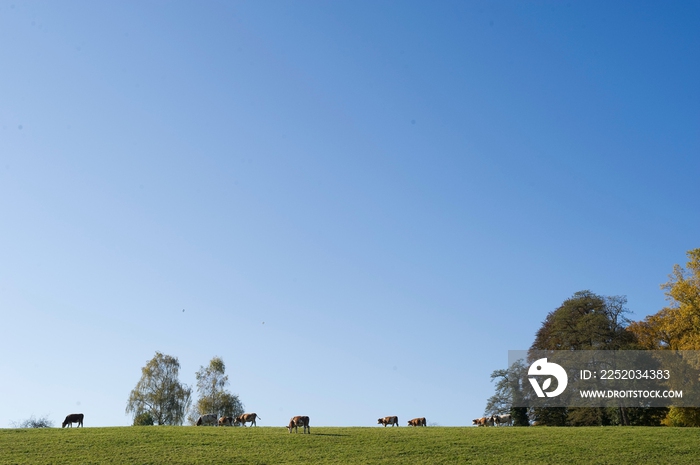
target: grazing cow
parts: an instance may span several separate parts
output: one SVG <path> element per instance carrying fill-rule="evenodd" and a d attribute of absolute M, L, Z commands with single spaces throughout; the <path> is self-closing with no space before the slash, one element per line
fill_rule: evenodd
<path fill-rule="evenodd" d="M 420 426 L 427 426 L 426 418 L 422 417 L 420 418 L 416 418 L 408 421 L 408 426 L 415 426 L 413 427 Z"/>
<path fill-rule="evenodd" d="M 65 428 L 67 426 L 72 427 L 72 423 L 78 423 L 78 427 L 84 426 L 83 425 L 84 414 L 80 413 L 81 414 L 69 414 L 65 419 L 62 424 L 62 428 Z"/>
<path fill-rule="evenodd" d="M 309 416 L 296 416 L 291 419 L 288 428 L 290 434 L 294 428 L 296 434 L 298 431 L 298 426 L 303 426 L 303 434 L 307 432 L 307 430 L 310 435 Z"/>
<path fill-rule="evenodd" d="M 255 413 L 248 413 L 237 416 L 235 419 L 235 423 L 240 424 L 241 424 L 245 427 L 246 422 L 251 422 L 251 426 L 257 426 L 256 423 L 256 418 L 261 418 Z"/>
<path fill-rule="evenodd" d="M 222 416 L 218 421 L 218 426 L 233 426 L 235 421 L 234 417 L 232 417 Z"/>
<path fill-rule="evenodd" d="M 507 414 L 503 415 L 493 415 L 492 418 L 493 421 L 496 426 L 504 425 L 511 426 L 512 424 L 512 418 L 511 414 Z"/>
<path fill-rule="evenodd" d="M 378 419 L 378 424 L 382 424 L 385 428 L 388 424 L 394 426 L 399 426 L 398 421 L 398 417 L 396 416 L 389 416 L 382 418 Z"/>
<path fill-rule="evenodd" d="M 217 416 L 213 414 L 207 414 L 199 417 L 196 423 L 196 426 L 208 425 L 212 426 L 216 426 L 218 422 Z"/>
<path fill-rule="evenodd" d="M 492 417 L 480 417 L 482 418 L 474 419 L 473 421 L 473 425 L 480 426 L 493 426 L 494 422 Z"/>

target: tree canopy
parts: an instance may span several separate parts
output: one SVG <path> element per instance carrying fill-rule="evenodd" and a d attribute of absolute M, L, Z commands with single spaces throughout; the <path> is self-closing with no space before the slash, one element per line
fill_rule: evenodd
<path fill-rule="evenodd" d="M 513 407 L 514 404 L 518 404 L 517 400 L 522 396 L 522 389 L 523 383 L 526 378 L 527 368 L 521 359 L 507 369 L 495 370 L 491 375 L 491 380 L 496 382 L 496 391 L 494 395 L 488 399 L 485 411 L 485 415 L 501 415 L 511 413 L 513 420 L 514 426 L 527 426 L 529 423 L 527 413 L 527 408 L 521 407 Z"/>
<path fill-rule="evenodd" d="M 688 261 L 685 269 L 676 263 L 667 282 L 661 285 L 665 292 L 669 305 L 653 315 L 648 316 L 642 321 L 631 324 L 629 330 L 636 335 L 642 345 L 647 349 L 700 350 L 700 248 L 687 251 Z"/>
<path fill-rule="evenodd" d="M 634 335 L 624 329 L 629 322 L 626 316 L 628 312 L 626 305 L 627 300 L 625 296 L 599 296 L 587 290 L 577 292 L 571 297 L 563 302 L 557 309 L 549 313 L 536 334 L 531 350 L 584 350 L 588 349 L 603 350 L 611 350 L 627 348 L 631 348 L 635 341 Z"/>
<path fill-rule="evenodd" d="M 558 308 L 548 314 L 537 333 L 530 350 L 615 350 L 636 348 L 636 338 L 634 334 L 626 330 L 629 320 L 625 315 L 629 312 L 626 306 L 627 300 L 625 296 L 600 296 L 587 290 L 577 292 L 571 297 L 563 302 Z M 578 408 L 547 407 L 534 409 L 532 415 L 539 424 L 555 426 L 601 426 L 613 424 L 629 424 L 628 409 L 582 407 Z"/>
<path fill-rule="evenodd" d="M 675 264 L 667 282 L 661 285 L 669 304 L 658 312 L 639 321 L 630 321 L 627 317 L 626 298 L 622 296 L 599 296 L 587 290 L 577 292 L 567 299 L 556 309 L 547 315 L 537 332 L 529 353 L 539 350 L 677 350 L 681 351 L 700 350 L 700 247 L 687 252 L 688 260 L 685 267 Z M 557 408 L 534 408 L 528 412 L 530 419 L 546 425 L 605 425 L 609 424 L 644 425 L 700 426 L 700 408 L 659 407 L 629 408 Z M 491 376 L 492 380 L 497 380 L 495 393 L 487 402 L 487 413 L 499 413 L 506 410 L 514 395 L 520 395 L 517 371 L 523 368 L 513 367 L 507 370 L 495 370 Z M 690 357 L 687 361 L 686 375 L 683 379 L 695 377 L 700 369 L 700 361 Z"/>
<path fill-rule="evenodd" d="M 238 396 L 228 392 L 227 387 L 229 383 L 227 374 L 225 376 L 225 365 L 223 361 L 220 357 L 214 357 L 206 367 L 201 366 L 199 371 L 196 372 L 197 388 L 199 398 L 193 407 L 188 419 L 193 424 L 199 415 L 210 414 L 214 414 L 218 417 L 225 416 L 236 416 L 244 413 L 243 406 Z"/>
<path fill-rule="evenodd" d="M 178 377 L 180 365 L 177 358 L 157 352 L 154 356 L 142 369 L 142 375 L 136 386 L 130 393 L 126 409 L 126 413 L 132 413 L 136 422 L 137 417 L 141 422 L 145 413 L 150 414 L 152 421 L 159 425 L 181 425 L 185 418 L 185 414 L 191 403 L 191 389 L 179 381 Z"/>
<path fill-rule="evenodd" d="M 676 263 L 668 281 L 660 286 L 665 292 L 669 305 L 658 312 L 630 325 L 628 330 L 635 335 L 643 348 L 653 350 L 700 350 L 700 247 L 687 252 L 688 261 L 685 269 Z M 700 426 L 700 408 L 687 408 L 671 407 L 663 423 L 673 426 Z M 695 360 L 694 369 L 700 369 L 700 364 Z"/>

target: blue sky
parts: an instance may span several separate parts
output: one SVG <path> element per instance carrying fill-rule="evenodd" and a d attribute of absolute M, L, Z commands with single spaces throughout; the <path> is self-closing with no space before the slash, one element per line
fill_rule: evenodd
<path fill-rule="evenodd" d="M 699 247 L 700 97 L 700 7 L 692 2 L 636 2 L 633 9 L 622 2 L 363 2 L 193 2 L 42 2 L 4 1 L 0 3 L 0 317 L 0 428 L 27 417 L 48 415 L 57 425 L 67 413 L 84 412 L 86 426 L 130 425 L 123 408 L 144 364 L 158 351 L 180 358 L 182 382 L 195 385 L 194 373 L 215 356 L 223 357 L 234 393 L 269 426 L 282 426 L 294 415 L 310 415 L 313 425 L 366 426 L 389 414 L 403 421 L 419 416 L 444 426 L 472 424 L 493 392 L 490 372 L 507 366 L 507 351 L 528 348 L 544 316 L 576 291 L 587 289 L 602 295 L 626 295 L 632 318 L 641 319 L 666 305 L 660 285 L 689 249 Z"/>

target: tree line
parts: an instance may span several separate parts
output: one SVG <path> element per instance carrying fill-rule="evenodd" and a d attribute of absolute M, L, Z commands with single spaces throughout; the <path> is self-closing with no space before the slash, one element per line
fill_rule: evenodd
<path fill-rule="evenodd" d="M 192 388 L 180 382 L 179 377 L 180 364 L 176 357 L 156 352 L 155 356 L 142 368 L 142 375 L 135 387 L 130 393 L 125 412 L 133 415 L 133 425 L 181 425 L 186 421 L 191 424 L 195 424 L 200 415 L 215 414 L 218 418 L 222 416 L 235 417 L 244 413 L 243 405 L 238 396 L 230 393 L 227 388 L 229 383 L 223 360 L 219 357 L 214 357 L 207 366 L 201 366 L 196 373 L 196 387 L 198 398 L 196 402 L 192 402 Z"/>
<path fill-rule="evenodd" d="M 700 247 L 687 252 L 688 261 L 685 268 L 675 264 L 667 282 L 661 285 L 669 304 L 656 313 L 636 322 L 628 318 L 627 300 L 625 296 L 601 296 L 587 290 L 577 292 L 548 314 L 535 335 L 530 351 L 545 350 L 700 350 Z M 700 408 L 682 407 L 568 407 L 544 407 L 538 408 L 512 407 L 514 399 L 521 394 L 524 378 L 527 368 L 524 363 L 515 363 L 507 369 L 496 370 L 490 375 L 495 384 L 495 393 L 487 400 L 486 415 L 511 413 L 515 425 L 526 426 L 532 424 L 556 426 L 603 426 L 607 425 L 668 426 L 700 426 Z M 700 369 L 700 363 L 694 368 Z"/>

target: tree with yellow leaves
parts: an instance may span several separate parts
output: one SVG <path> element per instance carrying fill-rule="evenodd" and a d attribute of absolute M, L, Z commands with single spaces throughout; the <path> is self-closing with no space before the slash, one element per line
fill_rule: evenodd
<path fill-rule="evenodd" d="M 626 329 L 637 335 L 637 340 L 641 347 L 650 350 L 700 350 L 700 248 L 687 251 L 688 261 L 685 269 L 678 264 L 674 265 L 673 271 L 669 276 L 669 281 L 662 285 L 670 305 L 653 315 L 648 316 L 643 321 L 631 323 Z M 664 423 L 670 426 L 700 426 L 700 408 L 693 408 L 671 407 Z M 699 369 L 700 365 L 693 368 Z"/>
<path fill-rule="evenodd" d="M 686 252 L 689 259 L 685 269 L 679 265 L 674 265 L 673 273 L 669 274 L 669 281 L 662 285 L 670 305 L 653 315 L 648 316 L 643 321 L 631 323 L 626 329 L 635 334 L 640 345 L 646 349 L 700 350 L 700 248 Z"/>

